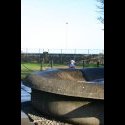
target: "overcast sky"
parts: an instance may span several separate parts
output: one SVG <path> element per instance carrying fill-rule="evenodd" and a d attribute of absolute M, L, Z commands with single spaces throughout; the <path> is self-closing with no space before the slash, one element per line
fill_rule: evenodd
<path fill-rule="evenodd" d="M 96 0 L 21 0 L 21 48 L 33 48 L 64 49 L 104 49 L 104 37 L 103 24 L 100 23 L 97 19 L 97 18 L 99 14 L 96 5 L 98 4 Z"/>

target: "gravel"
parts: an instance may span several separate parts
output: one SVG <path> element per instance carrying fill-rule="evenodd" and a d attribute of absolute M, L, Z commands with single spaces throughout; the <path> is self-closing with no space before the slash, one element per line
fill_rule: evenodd
<path fill-rule="evenodd" d="M 74 125 L 72 124 L 66 123 L 53 118 L 49 118 L 48 116 L 43 115 L 33 108 L 29 102 L 26 104 L 26 101 L 24 105 L 22 102 L 21 107 L 22 105 L 21 110 L 27 114 L 31 122 L 32 122 L 36 125 Z"/>

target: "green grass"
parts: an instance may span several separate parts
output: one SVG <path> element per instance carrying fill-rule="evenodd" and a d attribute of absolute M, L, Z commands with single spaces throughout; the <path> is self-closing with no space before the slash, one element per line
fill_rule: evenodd
<path fill-rule="evenodd" d="M 21 80 L 23 80 L 26 76 L 35 71 L 40 71 L 41 67 L 41 64 L 39 63 L 22 63 L 21 66 Z M 54 63 L 53 68 L 60 68 L 61 67 L 65 68 L 69 67 L 65 65 L 55 64 Z M 51 65 L 49 64 L 44 64 L 43 66 L 43 70 L 45 68 L 51 68 Z"/>
<path fill-rule="evenodd" d="M 29 71 L 21 71 L 21 80 L 22 80 L 28 75 L 33 72 Z"/>
<path fill-rule="evenodd" d="M 40 71 L 41 65 L 40 63 L 22 63 L 21 66 L 21 80 L 23 80 L 26 76 L 35 71 Z M 64 64 L 53 64 L 53 68 L 68 68 L 68 65 Z M 97 64 L 85 64 L 85 67 L 97 67 Z M 43 70 L 45 68 L 46 69 L 47 68 L 51 68 L 50 64 L 44 64 L 43 66 Z M 78 65 L 77 63 L 76 68 L 83 68 L 82 64 L 80 64 Z"/>
<path fill-rule="evenodd" d="M 23 79 L 28 75 L 34 71 L 39 71 L 40 69 L 40 64 L 36 63 L 22 63 L 21 66 L 21 81 Z"/>
<path fill-rule="evenodd" d="M 22 63 L 21 66 L 21 70 L 25 70 L 26 68 L 24 67 L 26 67 L 31 70 L 40 70 L 40 64 L 38 63 Z"/>

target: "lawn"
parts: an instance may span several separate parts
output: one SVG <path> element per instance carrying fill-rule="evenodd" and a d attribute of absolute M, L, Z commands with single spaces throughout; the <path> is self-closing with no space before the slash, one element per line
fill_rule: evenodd
<path fill-rule="evenodd" d="M 22 63 L 21 66 L 21 80 L 25 78 L 25 76 L 26 76 L 34 71 L 39 71 L 40 69 L 40 64 L 34 63 Z"/>
<path fill-rule="evenodd" d="M 39 63 L 21 63 L 21 80 L 23 80 L 26 76 L 35 71 L 40 71 L 41 67 L 41 64 Z M 61 64 L 53 64 L 53 68 L 68 68 L 68 65 L 67 65 L 63 64 L 65 65 Z M 49 64 L 44 64 L 43 66 L 43 70 L 50 68 L 51 68 L 51 65 Z M 97 64 L 85 64 L 85 67 L 97 67 Z M 82 64 L 80 64 L 78 65 L 77 63 L 76 68 L 83 68 Z"/>
<path fill-rule="evenodd" d="M 21 66 L 21 80 L 25 78 L 26 76 L 35 71 L 40 71 L 41 69 L 41 64 L 37 63 L 22 63 Z M 53 68 L 67 68 L 69 67 L 65 65 L 55 64 L 54 63 Z M 51 66 L 50 64 L 49 64 L 44 64 L 42 69 L 44 70 L 52 67 Z"/>

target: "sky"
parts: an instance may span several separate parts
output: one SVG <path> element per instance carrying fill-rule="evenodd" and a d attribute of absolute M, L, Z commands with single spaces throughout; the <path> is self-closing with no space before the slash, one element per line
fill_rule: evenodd
<path fill-rule="evenodd" d="M 98 4 L 96 0 L 21 0 L 21 48 L 35 48 L 56 49 L 104 49 L 104 33 L 103 29 L 104 25 L 100 23 L 97 19 L 99 15 L 97 8 Z"/>

